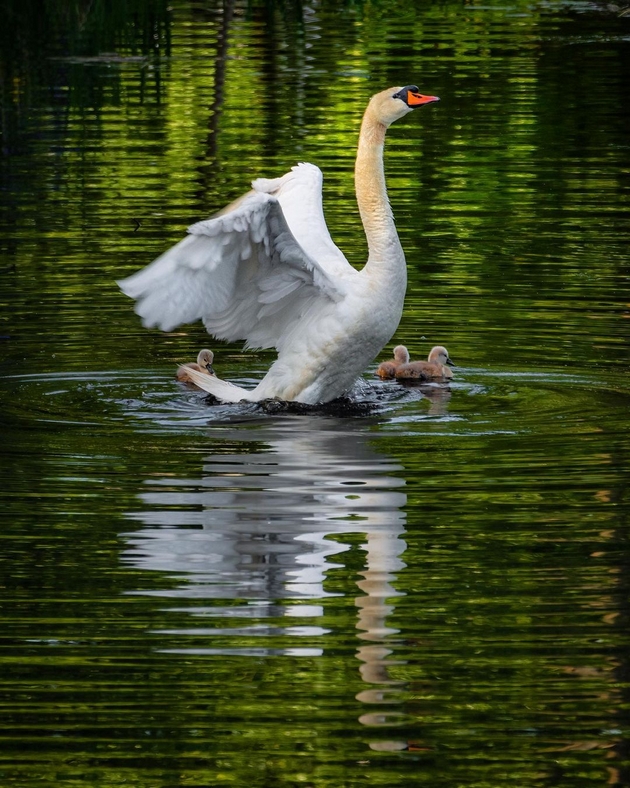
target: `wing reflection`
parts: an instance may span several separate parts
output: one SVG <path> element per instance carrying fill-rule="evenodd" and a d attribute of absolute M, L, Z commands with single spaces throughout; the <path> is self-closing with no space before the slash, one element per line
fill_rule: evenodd
<path fill-rule="evenodd" d="M 259 656 L 274 654 L 318 656 L 324 649 L 295 646 L 298 637 L 318 640 L 331 630 L 319 625 L 324 619 L 322 600 L 335 594 L 325 588 L 328 572 L 337 566 L 332 557 L 350 549 L 342 535 L 365 533 L 365 565 L 358 587 L 356 627 L 361 644 L 357 651 L 363 681 L 377 686 L 356 696 L 364 703 L 397 702 L 387 670 L 391 662 L 391 638 L 398 631 L 386 626 L 398 593 L 391 585 L 403 567 L 406 498 L 400 466 L 371 446 L 367 425 L 333 420 L 290 418 L 266 426 L 222 430 L 220 447 L 237 446 L 232 452 L 205 456 L 201 478 L 156 477 L 146 480 L 146 490 L 139 495 L 147 509 L 127 515 L 143 524 L 143 529 L 126 535 L 128 546 L 122 559 L 137 568 L 161 572 L 178 579 L 177 586 L 140 593 L 198 602 L 183 610 L 196 617 L 229 619 L 228 626 L 159 630 L 169 645 L 160 650 L 191 654 L 233 654 Z M 361 716 L 363 724 L 379 726 L 395 724 L 395 715 L 380 712 Z M 279 638 L 291 637 L 291 648 L 251 644 L 251 637 Z M 198 605 L 203 600 L 242 600 L 241 605 Z M 287 618 L 313 619 L 314 625 L 290 626 Z M 211 638 L 222 638 L 215 648 Z M 191 648 L 181 645 L 189 637 Z"/>

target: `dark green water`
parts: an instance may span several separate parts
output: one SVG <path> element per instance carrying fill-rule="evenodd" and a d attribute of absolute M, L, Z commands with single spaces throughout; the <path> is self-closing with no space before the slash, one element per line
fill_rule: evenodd
<path fill-rule="evenodd" d="M 630 784 L 630 521 L 630 15 L 600 3 L 283 3 L 85 2 L 72 5 L 8 1 L 0 34 L 0 427 L 0 786 L 38 786 L 327 786 L 558 786 L 569 788 Z M 414 83 L 443 100 L 393 126 L 385 150 L 388 186 L 411 276 L 405 313 L 397 337 L 418 358 L 442 342 L 458 364 L 451 387 L 405 388 L 364 375 L 357 412 L 270 413 L 253 406 L 211 406 L 173 380 L 175 365 L 210 344 L 222 377 L 247 384 L 261 378 L 273 356 L 211 341 L 199 324 L 165 334 L 144 329 L 113 281 L 145 265 L 182 236 L 185 227 L 241 194 L 254 176 L 276 177 L 297 161 L 310 160 L 324 170 L 326 215 L 334 238 L 354 263 L 363 264 L 366 248 L 353 196 L 352 169 L 358 126 L 368 96 L 389 85 Z"/>

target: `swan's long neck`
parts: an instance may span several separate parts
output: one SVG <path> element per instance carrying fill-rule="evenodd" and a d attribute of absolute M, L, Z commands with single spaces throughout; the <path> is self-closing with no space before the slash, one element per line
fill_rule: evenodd
<path fill-rule="evenodd" d="M 395 272 L 400 276 L 406 277 L 406 268 L 403 250 L 400 244 L 386 190 L 383 162 L 384 141 L 387 127 L 375 118 L 368 107 L 361 126 L 355 170 L 355 184 L 356 196 L 369 248 L 369 255 L 365 270 L 375 274 L 377 268 L 381 273 L 390 275 Z"/>

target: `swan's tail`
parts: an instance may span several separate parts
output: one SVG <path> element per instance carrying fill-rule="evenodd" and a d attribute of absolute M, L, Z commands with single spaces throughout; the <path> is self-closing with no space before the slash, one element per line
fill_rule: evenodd
<path fill-rule="evenodd" d="M 213 375 L 209 375 L 190 368 L 187 368 L 186 372 L 191 381 L 200 388 L 212 394 L 223 402 L 234 403 L 249 399 L 250 392 L 246 389 L 240 387 L 223 380 Z"/>

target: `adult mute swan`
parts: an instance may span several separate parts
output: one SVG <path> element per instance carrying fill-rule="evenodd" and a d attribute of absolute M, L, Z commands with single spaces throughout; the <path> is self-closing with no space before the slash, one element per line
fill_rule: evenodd
<path fill-rule="evenodd" d="M 179 366 L 176 372 L 176 379 L 181 382 L 190 383 L 194 383 L 190 377 L 189 372 L 193 370 L 206 375 L 215 375 L 212 365 L 214 357 L 213 351 L 206 349 L 202 349 L 198 354 L 196 362 L 190 362 Z"/>
<path fill-rule="evenodd" d="M 454 366 L 454 362 L 450 358 L 447 349 L 442 346 L 434 346 L 430 352 L 427 361 L 417 361 L 408 363 L 400 366 L 396 369 L 395 376 L 397 379 L 408 380 L 427 380 L 444 378 L 449 379 L 454 376 L 448 366 Z"/>
<path fill-rule="evenodd" d="M 394 378 L 398 367 L 404 364 L 408 364 L 410 361 L 410 356 L 406 347 L 402 345 L 399 345 L 394 348 L 393 354 L 394 358 L 383 362 L 378 366 L 375 372 L 376 375 L 383 379 L 390 379 Z"/>
<path fill-rule="evenodd" d="M 169 331 L 179 325 L 201 319 L 211 336 L 228 341 L 244 340 L 249 348 L 276 348 L 278 356 L 261 382 L 251 391 L 191 369 L 188 374 L 195 384 L 225 402 L 258 401 L 270 398 L 314 404 L 330 401 L 346 392 L 395 332 L 402 314 L 407 278 L 406 265 L 386 191 L 383 164 L 384 136 L 389 125 L 417 107 L 440 100 L 434 96 L 422 95 L 415 85 L 390 88 L 371 97 L 361 124 L 355 170 L 356 197 L 369 248 L 368 261 L 360 272 L 354 269 L 331 239 L 322 212 L 322 172 L 313 164 L 301 163 L 279 179 L 255 179 L 252 190 L 211 218 L 188 227 L 189 235 L 142 270 L 118 283 L 125 294 L 137 300 L 136 309 L 145 326 Z"/>

